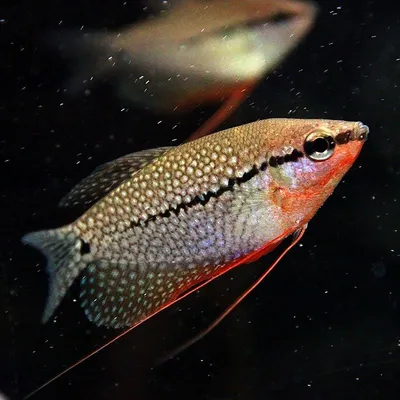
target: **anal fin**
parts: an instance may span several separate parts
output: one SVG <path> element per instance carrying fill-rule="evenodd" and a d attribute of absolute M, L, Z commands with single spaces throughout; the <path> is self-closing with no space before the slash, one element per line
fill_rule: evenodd
<path fill-rule="evenodd" d="M 153 263 L 140 267 L 135 263 L 115 262 L 102 260 L 91 263 L 85 271 L 81 279 L 81 305 L 90 321 L 99 326 L 106 326 L 112 328 L 130 327 L 138 324 L 144 320 L 149 318 L 157 312 L 166 307 L 184 290 L 184 285 L 193 278 L 186 273 L 187 269 L 179 265 L 166 265 L 162 263 Z M 196 273 L 196 269 L 193 269 L 193 277 Z"/>

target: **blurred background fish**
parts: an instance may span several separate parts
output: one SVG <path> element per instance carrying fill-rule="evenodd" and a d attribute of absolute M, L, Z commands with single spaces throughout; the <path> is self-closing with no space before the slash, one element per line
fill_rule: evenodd
<path fill-rule="evenodd" d="M 220 122 L 228 117 L 247 95 L 248 89 L 255 85 L 265 74 L 275 68 L 311 29 L 316 16 L 316 8 L 312 3 L 289 0 L 188 0 L 184 1 L 152 1 L 147 4 L 155 12 L 155 16 L 127 27 L 119 32 L 93 32 L 55 31 L 46 35 L 46 41 L 59 48 L 61 56 L 71 60 L 74 73 L 65 86 L 66 93 L 76 94 L 99 78 L 106 78 L 115 89 L 118 96 L 127 101 L 161 113 L 182 112 L 201 104 L 222 102 L 234 95 L 234 100 L 220 118 Z M 210 126 L 208 130 L 212 131 L 216 126 Z"/>

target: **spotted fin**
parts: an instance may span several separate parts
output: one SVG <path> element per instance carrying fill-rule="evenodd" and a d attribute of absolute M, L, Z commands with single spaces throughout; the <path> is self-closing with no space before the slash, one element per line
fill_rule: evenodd
<path fill-rule="evenodd" d="M 175 299 L 187 288 L 199 282 L 203 281 L 205 277 L 195 280 L 199 275 L 199 269 L 195 268 L 189 270 L 179 265 L 166 265 L 162 263 L 156 263 L 149 265 L 144 269 L 135 264 L 112 263 L 100 261 L 89 265 L 81 279 L 81 304 L 89 320 L 99 326 L 106 326 L 112 328 L 121 328 L 135 325 L 149 317 Z"/>
<path fill-rule="evenodd" d="M 60 229 L 32 232 L 23 236 L 22 242 L 31 246 L 41 251 L 46 257 L 48 261 L 47 267 L 47 271 L 49 275 L 49 293 L 48 298 L 42 319 L 43 323 L 47 322 L 56 309 L 75 279 L 86 266 L 83 260 L 80 252 L 82 244 L 81 240 L 76 236 L 69 226 Z"/>
<path fill-rule="evenodd" d="M 127 155 L 99 166 L 93 172 L 74 187 L 59 203 L 59 207 L 69 207 L 77 205 L 89 205 L 99 200 L 114 189 L 135 172 L 173 147 L 161 147 L 159 148 L 145 150 Z"/>

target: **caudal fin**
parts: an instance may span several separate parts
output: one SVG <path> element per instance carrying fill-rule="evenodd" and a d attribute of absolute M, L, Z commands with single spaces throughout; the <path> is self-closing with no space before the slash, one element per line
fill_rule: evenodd
<path fill-rule="evenodd" d="M 54 31 L 46 33 L 42 38 L 42 42 L 51 48 L 57 49 L 60 55 L 71 62 L 72 76 L 65 82 L 64 86 L 67 93 L 74 95 L 83 89 L 95 79 L 105 75 L 113 66 L 112 51 L 112 36 L 105 33 L 96 33 L 98 32 L 87 33 L 66 30 Z"/>
<path fill-rule="evenodd" d="M 49 275 L 49 293 L 48 298 L 42 319 L 43 323 L 47 322 L 58 306 L 75 279 L 86 266 L 81 257 L 82 240 L 73 233 L 69 226 L 60 229 L 39 231 L 27 234 L 22 238 L 22 242 L 31 246 L 39 250 L 46 256 L 48 261 L 47 268 Z"/>

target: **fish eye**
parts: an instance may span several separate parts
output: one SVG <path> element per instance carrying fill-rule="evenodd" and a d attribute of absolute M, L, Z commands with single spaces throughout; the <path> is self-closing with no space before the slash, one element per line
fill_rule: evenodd
<path fill-rule="evenodd" d="M 284 23 L 289 21 L 292 19 L 292 15 L 287 14 L 280 12 L 277 13 L 270 17 L 269 21 L 275 23 Z"/>
<path fill-rule="evenodd" d="M 335 146 L 335 142 L 333 138 L 329 133 L 322 131 L 315 131 L 308 135 L 305 141 L 304 148 L 306 154 L 311 160 L 318 161 L 323 161 L 329 159 L 333 155 Z"/>

